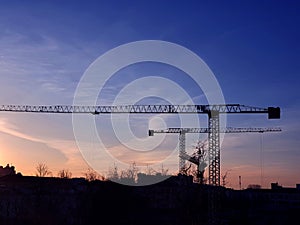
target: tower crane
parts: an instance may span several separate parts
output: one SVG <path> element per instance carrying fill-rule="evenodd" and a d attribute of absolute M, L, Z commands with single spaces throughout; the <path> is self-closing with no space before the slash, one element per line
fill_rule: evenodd
<path fill-rule="evenodd" d="M 249 106 L 237 104 L 217 104 L 215 105 L 118 105 L 104 106 L 94 105 L 90 106 L 82 105 L 8 105 L 0 105 L 0 111 L 5 112 L 19 112 L 42 113 L 90 113 L 96 115 L 100 114 L 123 113 L 139 113 L 146 114 L 144 113 L 167 114 L 204 114 L 208 115 L 208 128 L 210 132 L 208 133 L 209 145 L 209 184 L 219 186 L 220 184 L 220 148 L 219 115 L 222 114 L 268 114 L 269 119 L 280 119 L 280 107 L 268 107 L 266 108 Z"/>
<path fill-rule="evenodd" d="M 186 133 L 209 133 L 211 132 L 210 128 L 169 128 L 161 130 L 149 130 L 149 136 L 153 136 L 156 133 L 170 133 L 172 134 L 179 133 L 179 171 L 182 172 L 185 166 L 185 159 L 197 166 L 197 172 L 196 176 L 200 184 L 203 184 L 204 180 L 204 170 L 207 165 L 205 161 L 206 153 L 204 150 L 204 145 L 198 146 L 197 150 L 198 151 L 191 155 L 192 156 L 188 155 L 185 149 L 186 144 L 185 141 L 185 137 Z M 281 131 L 281 128 L 235 128 L 231 127 L 225 128 L 219 128 L 219 133 L 244 133 L 249 132 L 253 133 L 254 132 L 258 133 L 271 132 L 277 132 Z M 217 214 L 217 210 L 219 198 L 219 194 L 216 192 L 211 192 L 209 195 L 210 202 L 209 203 L 209 218 L 210 224 L 218 224 L 216 216 Z M 211 168 L 209 163 L 209 176 Z M 213 146 L 208 143 L 209 147 Z M 208 139 L 210 143 L 211 139 Z"/>
<path fill-rule="evenodd" d="M 196 165 L 197 167 L 197 176 L 201 179 L 199 180 L 203 180 L 203 173 L 206 166 L 206 164 L 203 160 L 203 156 L 200 155 L 204 153 L 202 151 L 191 156 L 187 154 L 186 149 L 186 133 L 209 133 L 211 129 L 207 128 L 166 128 L 168 129 L 156 130 L 149 130 L 148 134 L 153 137 L 155 133 L 168 133 L 175 134 L 179 133 L 179 173 L 183 173 L 183 172 L 185 168 L 185 162 L 186 160 Z M 281 131 L 281 128 L 239 128 L 229 127 L 227 128 L 219 128 L 219 132 L 222 133 L 243 133 L 250 132 L 252 133 L 277 132 Z"/>

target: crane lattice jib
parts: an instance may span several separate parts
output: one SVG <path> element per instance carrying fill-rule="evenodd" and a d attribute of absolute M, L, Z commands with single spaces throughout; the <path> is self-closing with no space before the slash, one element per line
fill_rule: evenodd
<path fill-rule="evenodd" d="M 209 176 L 208 178 L 209 184 L 215 185 L 219 185 L 220 179 L 220 146 L 219 133 L 243 133 L 250 132 L 255 133 L 274 132 L 278 132 L 282 129 L 277 127 L 271 128 L 256 128 L 258 127 L 240 128 L 230 127 L 222 128 L 218 125 L 212 124 L 218 122 L 218 118 L 213 120 L 209 120 L 209 128 L 170 128 L 159 130 L 149 130 L 149 136 L 153 136 L 155 132 L 156 133 L 170 133 L 172 134 L 179 133 L 179 172 L 184 171 L 185 167 L 185 161 L 187 160 L 197 165 L 197 161 L 188 155 L 185 150 L 185 133 L 209 133 L 209 152 L 208 150 L 209 156 Z"/>
<path fill-rule="evenodd" d="M 262 132 L 260 133 L 267 132 L 277 132 L 281 131 L 281 128 L 276 127 L 272 128 L 265 128 L 249 127 L 242 128 L 229 127 L 225 128 L 220 128 L 219 131 L 221 133 L 244 133 L 255 132 L 253 133 Z M 149 130 L 149 136 L 151 136 L 155 133 L 209 133 L 209 128 L 166 128 L 168 129 L 156 130 Z"/>
<path fill-rule="evenodd" d="M 70 105 L 0 105 L 0 111 L 21 112 L 48 113 L 90 113 L 94 114 L 117 113 L 189 113 L 210 114 L 211 112 L 226 113 L 268 113 L 270 118 L 276 118 L 280 117 L 280 109 L 272 107 L 264 108 L 248 106 L 236 104 L 228 104 L 224 105 L 127 105 L 97 106 L 76 105 L 78 106 Z"/>

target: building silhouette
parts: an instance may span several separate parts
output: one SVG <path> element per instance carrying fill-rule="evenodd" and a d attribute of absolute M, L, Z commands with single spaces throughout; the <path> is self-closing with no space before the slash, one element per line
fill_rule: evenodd
<path fill-rule="evenodd" d="M 8 163 L 5 167 L 1 166 L 0 167 L 0 177 L 6 176 L 9 175 L 14 175 L 16 174 L 15 167 L 13 166 L 9 166 L 9 165 Z"/>

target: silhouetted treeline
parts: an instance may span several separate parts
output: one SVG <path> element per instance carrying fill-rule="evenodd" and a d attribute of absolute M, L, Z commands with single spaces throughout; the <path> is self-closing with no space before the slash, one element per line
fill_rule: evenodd
<path fill-rule="evenodd" d="M 141 225 L 192 225 L 209 224 L 213 215 L 220 224 L 244 224 L 275 224 L 288 224 L 297 218 L 300 208 L 300 193 L 298 189 L 262 190 L 249 189 L 240 191 L 228 189 L 221 187 L 211 187 L 207 185 L 199 185 L 192 182 L 192 178 L 187 176 L 175 176 L 156 184 L 145 186 L 127 186 L 108 181 L 102 181 L 98 180 L 88 181 L 82 178 L 67 179 L 43 177 L 11 176 L 0 177 L 0 224 L 11 225 L 92 225 L 96 224 Z"/>

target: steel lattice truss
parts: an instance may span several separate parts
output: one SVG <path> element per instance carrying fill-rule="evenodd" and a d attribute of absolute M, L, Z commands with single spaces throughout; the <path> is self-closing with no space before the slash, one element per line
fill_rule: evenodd
<path fill-rule="evenodd" d="M 124 105 L 102 106 L 97 105 L 93 106 L 79 105 L 34 105 L 0 105 L 0 111 L 5 112 L 20 112 L 43 113 L 90 113 L 95 115 L 99 114 L 122 113 L 151 113 L 162 114 L 166 113 L 170 114 L 186 114 L 190 113 L 203 114 L 207 114 L 209 118 L 209 136 L 210 142 L 209 151 L 210 167 L 209 184 L 214 185 L 220 185 L 220 161 L 219 118 L 219 114 L 228 113 L 249 113 L 253 114 L 262 113 L 268 114 L 268 119 L 276 119 L 280 118 L 280 108 L 269 107 L 265 108 L 248 106 L 237 104 L 219 104 L 215 105 Z"/>
<path fill-rule="evenodd" d="M 186 146 L 185 139 L 186 141 L 185 134 L 188 133 L 208 133 L 209 135 L 209 180 L 210 184 L 219 185 L 220 179 L 220 151 L 218 143 L 219 143 L 219 136 L 213 134 L 219 134 L 215 131 L 217 124 L 209 124 L 212 128 L 170 128 L 159 130 L 149 130 L 149 136 L 153 136 L 155 132 L 156 133 L 168 133 L 175 134 L 179 133 L 179 172 L 182 173 L 185 168 L 185 162 L 186 160 L 190 161 L 195 164 L 199 163 L 192 158 L 192 157 L 188 155 L 185 148 Z M 247 128 L 240 128 L 229 127 L 225 128 L 219 128 L 219 133 L 255 133 L 274 132 L 278 132 L 282 129 L 277 127 L 271 128 L 255 128 L 251 127 Z M 211 117 L 210 122 L 212 123 L 216 123 L 218 119 L 214 118 L 213 120 Z"/>
<path fill-rule="evenodd" d="M 259 133 L 268 132 L 276 132 L 281 131 L 281 128 L 276 127 L 272 128 L 262 128 L 252 127 L 246 128 L 248 127 L 242 128 L 229 127 L 225 128 L 219 128 L 219 132 L 222 133 L 244 133 L 255 132 L 253 133 L 261 132 Z M 209 133 L 209 128 L 166 128 L 168 129 L 156 130 L 149 130 L 149 134 L 152 133 Z"/>
<path fill-rule="evenodd" d="M 202 113 L 207 114 L 213 111 L 220 113 L 267 113 L 271 110 L 276 108 L 271 107 L 265 108 L 255 107 L 236 104 L 229 104 L 225 105 L 126 105 L 104 106 L 90 106 L 82 105 L 84 106 L 64 105 L 34 105 L 36 106 L 28 105 L 0 105 L 0 111 L 21 112 L 51 113 L 90 113 L 94 114 L 107 113 Z"/>

